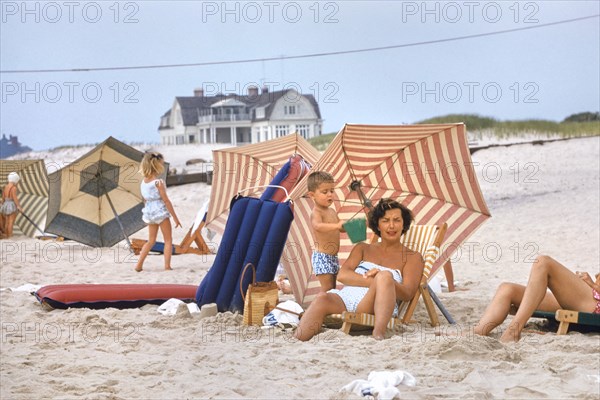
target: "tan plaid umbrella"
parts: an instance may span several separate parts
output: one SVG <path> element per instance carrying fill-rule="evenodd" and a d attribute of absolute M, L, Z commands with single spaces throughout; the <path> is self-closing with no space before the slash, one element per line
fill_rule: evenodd
<path fill-rule="evenodd" d="M 255 196 L 264 190 L 264 185 L 268 185 L 282 167 L 293 154 L 300 154 L 308 164 L 315 165 L 321 154 L 299 134 L 295 133 L 286 136 L 255 144 L 229 148 L 213 151 L 213 174 L 211 194 L 206 222 L 207 227 L 219 233 L 223 233 L 229 211 L 229 206 L 233 197 L 243 189 L 255 188 L 242 193 L 246 196 Z"/>
<path fill-rule="evenodd" d="M 46 168 L 43 160 L 0 160 L 0 187 L 2 188 L 8 183 L 7 177 L 10 172 L 17 172 L 21 178 L 18 185 L 18 195 L 19 201 L 24 213 L 18 213 L 15 222 L 14 233 L 22 233 L 30 237 L 34 237 L 36 233 L 43 234 L 43 228 L 46 218 L 46 214 L 48 206 L 48 178 Z"/>
<path fill-rule="evenodd" d="M 471 160 L 464 124 L 414 125 L 385 126 L 348 124 L 339 132 L 312 170 L 324 170 L 334 174 L 337 199 L 333 204 L 341 219 L 347 220 L 355 216 L 362 216 L 371 201 L 374 205 L 380 198 L 390 197 L 397 199 L 412 210 L 417 224 L 448 224 L 448 229 L 442 249 L 447 249 L 434 266 L 431 277 L 452 254 L 490 215 L 478 183 Z M 302 304 L 310 303 L 319 290 L 319 284 L 313 274 L 310 258 L 312 251 L 312 237 L 309 218 L 313 204 L 307 197 L 306 179 L 302 179 L 290 195 L 295 204 L 295 216 L 282 259 L 297 301 Z M 346 259 L 353 245 L 343 233 L 339 256 L 341 264 Z"/>
<path fill-rule="evenodd" d="M 143 200 L 140 189 L 140 184 L 143 177 L 138 171 L 144 154 L 110 136 L 109 138 L 86 154 L 67 166 L 49 175 L 50 193 L 46 231 L 94 247 L 110 247 L 124 239 L 128 241 L 128 236 L 143 228 L 145 224 L 142 219 Z"/>

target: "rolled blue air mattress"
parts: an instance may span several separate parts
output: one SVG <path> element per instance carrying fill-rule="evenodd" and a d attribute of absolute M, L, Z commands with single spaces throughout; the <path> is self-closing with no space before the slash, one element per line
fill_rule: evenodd
<path fill-rule="evenodd" d="M 199 286 L 196 295 L 196 301 L 199 306 L 211 303 L 216 303 L 220 312 L 229 311 L 243 313 L 243 302 L 239 287 L 242 270 L 247 263 L 251 263 L 255 266 L 257 274 L 256 282 L 265 282 L 273 280 L 281 257 L 293 217 L 292 206 L 290 202 L 279 203 L 267 200 L 238 196 L 231 201 L 230 212 L 221 244 L 213 265 Z M 242 286 L 244 294 L 253 277 L 249 269 L 244 278 Z"/>

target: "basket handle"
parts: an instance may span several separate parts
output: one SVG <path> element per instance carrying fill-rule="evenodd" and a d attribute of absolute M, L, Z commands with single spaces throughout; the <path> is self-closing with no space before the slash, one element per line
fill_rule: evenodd
<path fill-rule="evenodd" d="M 242 287 L 244 278 L 246 271 L 249 267 L 252 267 L 252 281 L 251 285 L 255 284 L 256 280 L 256 271 L 254 265 L 251 263 L 247 263 L 245 266 L 241 275 L 240 281 L 240 285 L 239 289 L 244 303 L 245 301 L 245 294 Z"/>

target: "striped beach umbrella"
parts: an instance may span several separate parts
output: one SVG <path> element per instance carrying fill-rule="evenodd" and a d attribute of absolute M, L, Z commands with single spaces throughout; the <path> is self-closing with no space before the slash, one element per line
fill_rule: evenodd
<path fill-rule="evenodd" d="M 142 217 L 143 200 L 140 189 L 142 175 L 138 172 L 144 153 L 110 137 L 86 154 L 63 168 L 49 175 L 49 199 L 46 231 L 94 247 L 110 247 L 124 239 L 128 241 L 128 236 L 145 227 Z"/>
<path fill-rule="evenodd" d="M 0 187 L 4 187 L 8 183 L 7 177 L 10 172 L 17 172 L 21 178 L 18 185 L 18 199 L 24 213 L 18 213 L 15 222 L 14 233 L 20 233 L 33 238 L 36 234 L 43 234 L 43 229 L 46 218 L 46 214 L 48 206 L 48 178 L 44 160 L 0 160 Z"/>
<path fill-rule="evenodd" d="M 442 248 L 443 253 L 434 266 L 431 277 L 447 261 L 452 254 L 490 215 L 480 189 L 471 159 L 464 124 L 407 125 L 387 126 L 348 124 L 339 132 L 313 168 L 331 172 L 336 182 L 334 207 L 342 220 L 365 216 L 370 203 L 375 204 L 381 198 L 395 198 L 414 212 L 415 223 L 422 225 L 448 223 L 448 228 Z M 295 216 L 282 259 L 297 301 L 302 304 L 310 303 L 319 290 L 319 284 L 312 272 L 311 257 L 313 240 L 310 227 L 310 215 L 313 203 L 307 196 L 306 179 L 302 179 L 290 195 L 295 204 Z M 342 234 L 339 256 L 340 264 L 344 262 L 353 246 L 346 234 Z"/>
<path fill-rule="evenodd" d="M 268 185 L 292 155 L 297 154 L 303 157 L 305 161 L 312 165 L 316 163 L 320 156 L 319 152 L 299 134 L 295 133 L 263 142 L 237 147 L 227 148 L 213 151 L 213 169 L 212 188 L 206 222 L 206 226 L 219 233 L 223 233 L 229 210 L 231 199 L 243 189 L 243 196 L 256 196 L 265 190 L 264 185 Z"/>

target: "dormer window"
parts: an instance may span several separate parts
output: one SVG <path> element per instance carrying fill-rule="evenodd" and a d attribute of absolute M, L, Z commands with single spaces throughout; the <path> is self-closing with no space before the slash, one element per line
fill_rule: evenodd
<path fill-rule="evenodd" d="M 296 106 L 294 105 L 288 105 L 284 106 L 284 114 L 287 115 L 295 115 L 296 113 Z"/>

